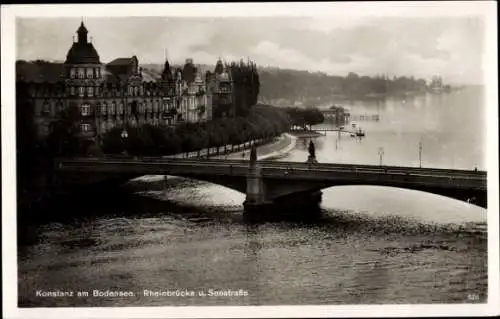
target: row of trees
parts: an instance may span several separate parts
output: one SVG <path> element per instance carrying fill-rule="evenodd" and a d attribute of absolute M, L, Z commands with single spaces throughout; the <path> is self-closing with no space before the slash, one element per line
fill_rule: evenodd
<path fill-rule="evenodd" d="M 114 128 L 104 135 L 102 142 L 104 154 L 119 154 L 125 151 L 131 155 L 139 155 L 154 156 L 167 155 L 197 151 L 210 147 L 217 147 L 241 144 L 253 139 L 265 139 L 274 137 L 290 129 L 289 117 L 284 110 L 264 105 L 257 105 L 249 111 L 246 117 L 238 116 L 234 118 L 223 118 L 204 123 L 186 123 L 173 127 L 155 127 L 148 125 L 127 129 L 128 138 L 121 138 L 122 128 Z"/>
<path fill-rule="evenodd" d="M 388 77 L 387 75 L 367 76 L 359 76 L 358 74 L 351 72 L 346 76 L 330 76 L 324 73 L 282 69 L 260 69 L 259 73 L 261 85 L 261 98 L 266 99 L 276 99 L 299 100 L 307 98 L 330 97 L 336 95 L 341 95 L 347 98 L 362 98 L 371 95 L 395 95 L 410 92 L 424 92 L 430 90 L 430 86 L 425 79 L 419 79 L 412 77 Z"/>
<path fill-rule="evenodd" d="M 294 107 L 289 107 L 284 109 L 288 115 L 290 120 L 290 124 L 293 126 L 298 126 L 304 129 L 308 126 L 319 124 L 324 122 L 324 117 L 323 113 L 316 108 L 308 108 L 306 109 Z"/>
<path fill-rule="evenodd" d="M 235 110 L 235 116 L 247 116 L 250 112 L 251 108 L 257 103 L 260 87 L 260 81 L 256 66 L 253 62 L 249 62 L 246 64 L 242 61 L 239 63 L 233 62 L 229 65 L 229 69 L 233 82 L 233 103 Z"/>

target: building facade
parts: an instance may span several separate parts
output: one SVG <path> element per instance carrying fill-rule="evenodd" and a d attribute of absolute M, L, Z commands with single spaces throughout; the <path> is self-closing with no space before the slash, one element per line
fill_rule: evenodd
<path fill-rule="evenodd" d="M 78 123 L 82 137 L 97 142 L 106 132 L 116 127 L 124 128 L 140 126 L 146 124 L 157 126 L 162 125 L 174 125 L 187 122 L 198 123 L 212 119 L 214 107 L 221 103 L 231 103 L 232 84 L 231 77 L 224 66 L 211 72 L 207 71 L 205 75 L 195 66 L 192 59 L 187 59 L 183 68 L 172 69 L 167 59 L 160 78 L 146 80 L 136 55 L 130 58 L 118 58 L 107 64 L 101 62 L 97 51 L 87 37 L 88 32 L 83 21 L 77 31 L 78 37 L 69 50 L 64 63 L 16 63 L 16 84 L 25 86 L 29 96 L 27 97 L 34 109 L 34 120 L 38 128 L 39 136 L 44 137 L 50 133 L 51 124 L 60 117 L 61 112 L 70 107 L 77 108 L 79 114 Z M 219 59 L 216 66 L 223 65 Z"/>

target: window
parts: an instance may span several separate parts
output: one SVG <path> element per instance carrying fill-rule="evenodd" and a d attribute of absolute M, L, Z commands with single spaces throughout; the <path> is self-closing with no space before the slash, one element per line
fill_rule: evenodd
<path fill-rule="evenodd" d="M 74 96 L 76 92 L 75 91 L 75 87 L 71 86 L 70 89 L 70 93 L 73 97 Z"/>
<path fill-rule="evenodd" d="M 100 78 L 101 77 L 100 68 L 96 68 L 96 78 Z"/>
<path fill-rule="evenodd" d="M 137 96 L 138 94 L 138 87 L 134 87 L 134 96 Z"/>
<path fill-rule="evenodd" d="M 104 114 L 105 116 L 107 109 L 106 111 L 107 107 L 107 103 L 105 101 L 101 106 L 101 114 Z"/>
<path fill-rule="evenodd" d="M 56 109 L 58 113 L 62 112 L 64 109 L 62 102 L 57 102 Z"/>
<path fill-rule="evenodd" d="M 84 79 L 85 77 L 84 69 L 83 68 L 79 68 L 78 71 L 78 75 L 79 79 Z"/>
<path fill-rule="evenodd" d="M 90 115 L 90 105 L 86 104 L 83 104 L 81 107 L 81 114 L 82 116 L 86 116 Z"/>
<path fill-rule="evenodd" d="M 93 97 L 93 92 L 94 94 L 93 89 L 93 87 L 88 87 L 87 90 L 88 88 L 88 92 L 87 92 L 89 97 Z"/>
<path fill-rule="evenodd" d="M 50 104 L 49 102 L 45 102 L 43 105 L 43 109 L 42 112 L 44 113 L 48 113 L 46 114 L 50 113 L 50 108 L 51 110 Z"/>
<path fill-rule="evenodd" d="M 73 80 L 76 76 L 76 72 L 74 68 L 73 68 L 71 69 L 70 70 L 70 76 Z"/>
<path fill-rule="evenodd" d="M 118 106 L 117 113 L 119 114 L 123 114 L 123 105 L 121 102 Z"/>
<path fill-rule="evenodd" d="M 93 68 L 89 68 L 85 69 L 87 70 L 87 78 L 92 79 L 93 77 Z"/>
<path fill-rule="evenodd" d="M 128 92 L 129 90 L 129 95 L 133 95 L 133 87 L 129 87 L 128 90 L 129 88 Z"/>
<path fill-rule="evenodd" d="M 110 109 L 110 114 L 115 114 L 116 104 L 117 103 L 113 101 Z"/>
<path fill-rule="evenodd" d="M 80 128 L 81 132 L 88 132 L 92 129 L 91 128 L 90 124 L 85 123 L 81 123 L 83 124 L 80 124 Z"/>
<path fill-rule="evenodd" d="M 79 96 L 82 97 L 84 96 L 84 87 L 79 87 Z"/>

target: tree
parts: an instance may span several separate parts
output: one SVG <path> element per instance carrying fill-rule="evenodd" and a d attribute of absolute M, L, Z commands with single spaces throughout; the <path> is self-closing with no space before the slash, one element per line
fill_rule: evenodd
<path fill-rule="evenodd" d="M 53 157 L 66 156 L 74 156 L 82 154 L 84 151 L 82 148 L 82 141 L 79 136 L 79 128 L 77 124 L 80 117 L 79 110 L 76 105 L 71 105 L 59 113 L 59 119 L 51 123 L 49 127 L 50 132 L 46 140 L 47 147 L 50 153 Z"/>

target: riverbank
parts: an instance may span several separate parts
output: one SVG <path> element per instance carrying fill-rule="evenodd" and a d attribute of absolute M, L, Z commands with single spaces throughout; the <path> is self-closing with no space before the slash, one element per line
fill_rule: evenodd
<path fill-rule="evenodd" d="M 322 136 L 325 135 L 313 130 L 309 131 L 294 131 L 290 132 L 290 134 L 297 138 L 310 138 Z"/>
<path fill-rule="evenodd" d="M 285 133 L 274 139 L 271 143 L 269 143 L 257 146 L 257 160 L 276 158 L 286 155 L 290 151 L 295 147 L 296 143 L 296 137 L 287 133 Z M 224 155 L 210 157 L 216 159 L 249 159 L 250 154 L 250 150 L 243 150 Z"/>
<path fill-rule="evenodd" d="M 272 159 L 280 158 L 287 155 L 289 152 L 295 148 L 297 137 L 288 133 L 284 133 L 269 143 L 257 146 L 257 160 Z M 163 175 L 146 175 L 134 179 L 128 182 L 127 185 L 138 191 L 155 190 L 164 188 L 167 178 Z M 213 156 L 209 157 L 213 159 L 249 160 L 250 154 L 250 150 L 247 149 L 242 151 L 237 151 L 223 155 Z"/>

